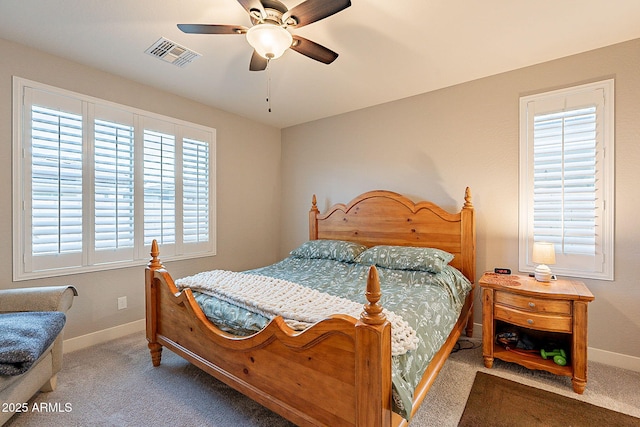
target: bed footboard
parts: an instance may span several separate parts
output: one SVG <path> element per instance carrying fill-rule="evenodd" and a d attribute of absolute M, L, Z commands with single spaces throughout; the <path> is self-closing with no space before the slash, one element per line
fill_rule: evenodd
<path fill-rule="evenodd" d="M 331 425 L 338 426 L 388 427 L 392 424 L 391 377 L 391 328 L 379 305 L 380 287 L 376 269 L 372 266 L 368 277 L 366 294 L 368 302 L 359 320 L 343 315 L 335 315 L 316 324 L 302 332 L 296 332 L 287 326 L 281 317 L 276 317 L 262 331 L 248 337 L 239 337 L 221 331 L 208 320 L 196 302 L 190 289 L 180 292 L 158 258 L 158 246 L 154 240 L 151 253 L 152 258 L 146 270 L 146 294 L 147 338 L 153 365 L 160 366 L 162 347 L 166 347 L 235 389 L 298 425 L 305 426 Z"/>

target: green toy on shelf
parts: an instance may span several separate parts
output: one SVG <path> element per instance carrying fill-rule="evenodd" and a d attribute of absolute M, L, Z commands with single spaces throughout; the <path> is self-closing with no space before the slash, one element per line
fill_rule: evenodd
<path fill-rule="evenodd" d="M 543 349 L 541 349 L 540 352 L 542 358 L 547 359 L 551 357 L 556 364 L 564 367 L 567 363 L 567 359 L 566 352 L 562 349 L 556 349 L 552 351 L 546 351 Z"/>

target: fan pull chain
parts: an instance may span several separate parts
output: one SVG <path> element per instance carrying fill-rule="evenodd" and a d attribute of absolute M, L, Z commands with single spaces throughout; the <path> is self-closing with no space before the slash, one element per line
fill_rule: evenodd
<path fill-rule="evenodd" d="M 267 73 L 267 96 L 266 100 L 268 107 L 268 112 L 271 113 L 271 92 L 270 94 L 271 86 L 270 67 L 269 68 L 270 60 L 267 60 L 267 65 L 266 69 Z"/>

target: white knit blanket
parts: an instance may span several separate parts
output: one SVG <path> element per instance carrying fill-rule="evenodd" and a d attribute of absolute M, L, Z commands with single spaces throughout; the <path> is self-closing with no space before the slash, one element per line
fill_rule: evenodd
<path fill-rule="evenodd" d="M 190 288 L 195 291 L 208 294 L 226 302 L 242 307 L 271 319 L 279 315 L 283 317 L 284 321 L 294 330 L 302 330 L 334 314 L 346 314 L 358 318 L 363 310 L 363 305 L 344 298 L 331 295 L 288 281 L 265 276 L 220 270 L 212 270 L 176 280 L 175 284 L 179 289 Z M 392 356 L 400 355 L 417 348 L 418 339 L 414 330 L 400 316 L 383 308 L 384 313 L 391 324 L 392 338 Z"/>

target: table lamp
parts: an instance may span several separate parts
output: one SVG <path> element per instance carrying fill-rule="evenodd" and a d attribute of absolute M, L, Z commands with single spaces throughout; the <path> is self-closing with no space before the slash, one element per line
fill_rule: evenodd
<path fill-rule="evenodd" d="M 552 275 L 551 269 L 549 268 L 547 264 L 555 265 L 555 248 L 553 243 L 547 242 L 535 242 L 533 246 L 532 261 L 537 265 L 534 271 L 536 280 L 540 282 L 550 282 Z"/>

